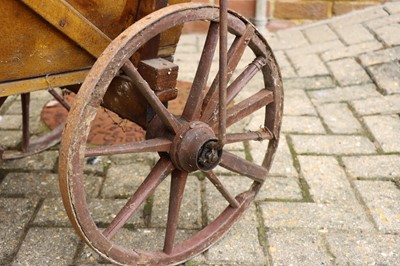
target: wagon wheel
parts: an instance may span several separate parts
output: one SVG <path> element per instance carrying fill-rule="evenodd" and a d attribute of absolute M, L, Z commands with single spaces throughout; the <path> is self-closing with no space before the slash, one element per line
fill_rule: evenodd
<path fill-rule="evenodd" d="M 277 147 L 282 113 L 283 99 L 280 75 L 276 62 L 269 47 L 266 42 L 247 20 L 232 12 L 228 13 L 228 28 L 233 40 L 228 53 L 228 80 L 241 60 L 249 56 L 242 56 L 246 49 L 251 50 L 255 58 L 232 81 L 227 89 L 227 102 L 223 103 L 218 102 L 218 77 L 209 88 L 206 84 L 210 71 L 218 38 L 219 12 L 218 7 L 195 4 L 183 4 L 168 7 L 156 12 L 136 23 L 115 39 L 95 64 L 79 91 L 79 96 L 69 115 L 63 137 L 60 155 L 60 185 L 65 206 L 70 219 L 75 228 L 88 245 L 113 263 L 133 265 L 158 265 L 177 264 L 190 258 L 201 252 L 221 238 L 250 205 L 263 184 L 272 162 Z M 169 112 L 154 94 L 130 61 L 131 56 L 145 43 L 158 34 L 174 26 L 186 23 L 192 21 L 209 21 L 210 25 L 204 48 L 188 99 L 182 112 L 178 114 Z M 140 153 L 151 152 L 158 154 L 160 158 L 143 182 L 109 225 L 105 229 L 95 224 L 89 209 L 83 184 L 85 177 L 83 170 L 85 162 L 85 157 L 93 155 L 110 155 L 118 153 Z M 156 114 L 147 129 L 148 133 L 145 141 L 107 147 L 87 147 L 86 142 L 92 121 L 110 82 L 122 70 L 129 76 L 145 97 Z M 171 176 L 170 200 L 163 247 L 159 250 L 143 251 L 141 246 L 124 246 L 114 241 L 114 237 L 149 196 L 170 174 Z M 182 242 L 175 241 L 180 208 L 186 181 L 191 173 L 196 171 L 204 174 L 207 182 L 215 186 L 226 201 L 226 208 L 200 230 Z M 269 140 L 258 146 L 265 146 L 264 160 L 257 158 L 253 161 L 261 161 L 260 166 L 247 157 L 241 158 L 227 148 L 230 144 L 247 143 L 254 141 Z M 229 190 L 218 175 L 220 168 L 238 174 L 243 179 L 249 180 L 249 186 L 238 193 Z M 257 113 L 263 117 L 264 124 L 260 130 L 235 132 L 236 125 Z M 262 76 L 263 84 L 260 90 L 247 90 L 247 85 L 258 72 Z M 226 142 L 229 144 L 223 147 L 218 143 L 220 123 L 227 128 Z M 219 121 L 218 104 L 223 104 L 227 110 L 226 121 Z M 180 71 L 192 71 L 181 68 Z"/>

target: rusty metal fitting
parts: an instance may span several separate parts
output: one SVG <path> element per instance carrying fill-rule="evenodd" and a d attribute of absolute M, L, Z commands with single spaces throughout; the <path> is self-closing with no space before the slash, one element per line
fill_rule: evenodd
<path fill-rule="evenodd" d="M 211 127 L 202 122 L 196 121 L 183 126 L 181 129 L 176 135 L 172 143 L 170 151 L 171 160 L 178 169 L 188 172 L 192 172 L 197 170 L 208 171 L 215 167 L 219 162 L 222 154 L 222 150 L 217 150 L 218 142 L 216 137 Z"/>

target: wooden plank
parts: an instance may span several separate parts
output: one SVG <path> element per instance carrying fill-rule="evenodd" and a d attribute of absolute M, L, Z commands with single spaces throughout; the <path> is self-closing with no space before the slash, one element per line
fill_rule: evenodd
<path fill-rule="evenodd" d="M 168 58 L 175 53 L 176 47 L 181 35 L 183 27 L 183 25 L 179 25 L 165 31 L 160 34 L 160 40 L 159 45 L 158 56 L 161 57 Z M 191 2 L 191 0 L 169 0 L 168 3 L 170 5 L 178 4 L 182 3 Z"/>
<path fill-rule="evenodd" d="M 16 94 L 26 93 L 44 89 L 49 89 L 53 88 L 66 86 L 70 85 L 79 84 L 83 82 L 89 71 L 88 69 L 61 74 L 47 75 L 47 76 L 29 79 L 3 83 L 0 83 L 0 97 Z"/>
<path fill-rule="evenodd" d="M 116 1 L 104 0 L 65 0 L 83 16 L 109 37 L 114 40 L 118 35 L 135 22 L 137 15 L 138 8 L 140 0 L 120 0 Z"/>
<path fill-rule="evenodd" d="M 23 0 L 21 1 L 63 33 L 96 58 L 103 52 L 111 41 L 111 39 L 77 11 L 76 9 L 64 0 Z"/>
<path fill-rule="evenodd" d="M 0 45 L 0 83 L 44 76 L 48 74 L 63 73 L 89 68 L 94 62 L 95 58 L 76 44 L 68 37 L 64 34 L 56 29 L 49 23 L 22 2 L 13 0 L 0 0 L 0 34 L 1 38 Z"/>

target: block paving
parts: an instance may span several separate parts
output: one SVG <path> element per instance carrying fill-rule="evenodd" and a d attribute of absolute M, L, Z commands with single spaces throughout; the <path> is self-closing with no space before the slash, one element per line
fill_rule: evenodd
<path fill-rule="evenodd" d="M 188 261 L 184 265 L 398 265 L 400 260 L 400 121 L 400 2 L 391 2 L 335 18 L 275 33 L 263 32 L 271 46 L 281 67 L 285 91 L 285 108 L 280 146 L 269 177 L 257 199 L 244 216 L 222 240 L 200 255 Z M 107 265 L 106 261 L 100 258 L 83 243 L 71 227 L 63 207 L 58 187 L 57 172 L 58 152 L 56 148 L 24 159 L 0 162 L 0 265 Z M 90 206 L 94 219 L 101 224 L 109 223 L 115 212 L 123 205 L 131 191 L 140 184 L 155 161 L 153 157 L 126 155 L 105 157 L 96 164 L 87 166 L 88 179 L 84 182 L 91 199 Z M 186 215 L 179 223 L 178 240 L 201 228 L 223 208 L 224 200 L 211 184 L 198 175 L 189 176 L 181 212 Z M 118 241 L 140 246 L 144 249 L 163 245 L 163 226 L 166 222 L 168 199 L 166 193 L 169 185 L 167 181 L 160 186 L 142 208 L 139 216 L 129 222 L 128 227 L 135 227 L 134 236 L 122 233 L 117 235 Z M 0 133 L 1 145 L 6 148 L 18 146 L 21 137 L 20 102 L 19 96 L 11 96 L 0 111 Z M 181 64 L 189 69 L 196 69 L 196 64 L 192 58 L 201 52 L 204 35 L 189 34 L 183 36 L 175 58 Z M 41 107 L 50 99 L 45 92 L 33 93 L 34 102 L 31 125 L 36 133 L 44 129 L 38 117 Z M 249 184 L 241 176 L 223 176 L 222 180 L 233 192 Z M 230 149 L 236 153 L 249 152 L 255 161 L 261 160 L 258 143 L 250 143 L 248 147 L 236 146 Z M 255 113 L 251 125 L 259 126 L 260 117 Z M 179 78 L 190 81 L 194 73 Z"/>

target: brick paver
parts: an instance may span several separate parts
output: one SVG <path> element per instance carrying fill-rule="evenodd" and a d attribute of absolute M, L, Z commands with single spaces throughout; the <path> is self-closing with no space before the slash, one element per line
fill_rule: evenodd
<path fill-rule="evenodd" d="M 400 260 L 400 137 L 400 80 L 400 2 L 392 2 L 343 16 L 275 33 L 265 33 L 280 65 L 285 91 L 285 105 L 280 145 L 268 179 L 256 199 L 244 216 L 221 241 L 184 265 L 397 265 Z M 73 230 L 64 210 L 58 187 L 57 172 L 58 147 L 24 159 L 0 162 L 0 265 L 110 265 L 84 244 Z M 112 155 L 86 167 L 85 189 L 90 197 L 89 209 L 96 223 L 105 227 L 140 184 L 156 161 L 156 155 Z M 149 250 L 163 245 L 170 182 L 165 180 L 139 210 L 137 215 L 116 235 L 116 241 Z M 179 241 L 196 232 L 213 219 L 226 205 L 226 201 L 204 176 L 196 174 L 189 176 L 182 205 L 181 218 L 176 236 Z M 0 144 L 6 148 L 18 146 L 21 138 L 20 97 L 11 96 L 0 110 Z M 181 68 L 194 70 L 181 72 L 179 80 L 192 81 L 205 38 L 204 34 L 182 35 L 175 58 Z M 240 156 L 250 157 L 259 164 L 267 146 L 258 142 L 250 142 L 245 145 L 229 145 L 229 150 Z M 230 191 L 237 192 L 251 186 L 251 180 L 219 168 L 214 171 L 222 174 L 221 181 Z M 46 92 L 33 93 L 31 125 L 35 133 L 42 131 L 39 115 L 42 107 L 49 99 Z M 256 130 L 264 121 L 258 111 L 251 118 L 250 123 L 237 125 L 247 130 Z"/>

